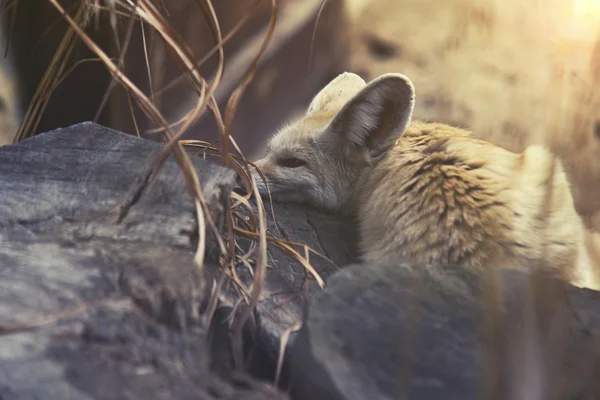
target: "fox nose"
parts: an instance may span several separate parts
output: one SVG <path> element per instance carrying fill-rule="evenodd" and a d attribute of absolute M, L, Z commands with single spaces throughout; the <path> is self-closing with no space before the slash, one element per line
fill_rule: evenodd
<path fill-rule="evenodd" d="M 234 188 L 233 186 L 233 191 L 239 194 L 243 193 L 244 189 L 244 182 L 242 177 L 238 174 L 237 175 L 235 181 Z"/>

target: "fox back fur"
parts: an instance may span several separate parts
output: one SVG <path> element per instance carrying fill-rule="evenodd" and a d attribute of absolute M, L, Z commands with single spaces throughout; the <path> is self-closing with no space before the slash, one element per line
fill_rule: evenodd
<path fill-rule="evenodd" d="M 294 123 L 284 127 L 268 143 L 265 156 L 255 163 L 265 176 L 267 186 L 256 171 L 252 171 L 262 197 L 271 195 L 274 200 L 308 203 L 322 209 L 356 215 L 359 223 L 360 251 L 364 261 L 394 263 L 401 260 L 415 266 L 433 267 L 456 266 L 472 269 L 513 267 L 528 269 L 540 268 L 578 286 L 600 289 L 600 280 L 596 272 L 600 257 L 600 236 L 587 231 L 575 209 L 570 187 L 560 161 L 544 147 L 532 146 L 518 154 L 473 137 L 469 131 L 443 124 L 412 120 L 415 101 L 415 89 L 409 78 L 399 73 L 382 75 L 368 84 L 355 73 L 342 73 L 316 95 L 304 116 Z"/>

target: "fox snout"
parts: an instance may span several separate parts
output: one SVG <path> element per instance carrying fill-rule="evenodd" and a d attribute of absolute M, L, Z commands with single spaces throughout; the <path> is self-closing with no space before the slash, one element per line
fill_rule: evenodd
<path fill-rule="evenodd" d="M 260 195 L 264 198 L 264 197 L 268 196 L 268 191 L 266 186 L 260 174 L 254 171 L 254 167 L 250 166 L 250 173 L 252 177 Z M 240 173 L 236 177 L 235 185 L 233 191 L 239 194 L 246 193 L 246 185 L 244 179 Z M 251 187 L 249 191 L 252 191 Z"/>
<path fill-rule="evenodd" d="M 241 193 L 245 187 L 244 181 L 241 175 L 238 173 L 236 177 L 235 184 L 233 191 L 237 193 Z"/>

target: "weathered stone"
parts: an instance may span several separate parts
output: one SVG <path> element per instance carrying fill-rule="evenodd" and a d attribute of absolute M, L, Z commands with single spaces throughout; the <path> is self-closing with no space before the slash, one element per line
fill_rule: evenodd
<path fill-rule="evenodd" d="M 121 223 L 115 223 L 119 210 L 105 211 L 123 200 L 160 149 L 161 145 L 116 132 L 91 123 L 84 123 L 37 136 L 14 145 L 0 148 L 0 338 L 0 399 L 42 399 L 169 398 L 188 399 L 285 398 L 272 388 L 240 377 L 240 385 L 223 381 L 211 374 L 204 339 L 206 331 L 198 317 L 198 306 L 202 298 L 203 275 L 193 262 L 196 225 L 193 206 L 176 162 L 171 158 Z M 234 182 L 233 172 L 195 158 L 194 163 L 212 213 L 218 221 Z M 209 250 L 206 261 L 208 269 L 215 261 Z"/>
<path fill-rule="evenodd" d="M 204 281 L 219 278 L 213 241 L 208 244 L 205 275 L 193 263 L 196 224 L 192 205 L 177 164 L 171 158 L 121 223 L 115 222 L 120 209 L 104 212 L 126 198 L 131 187 L 144 172 L 161 145 L 87 123 L 34 137 L 19 144 L 0 148 L 0 321 L 0 398 L 89 399 L 119 398 L 244 399 L 287 398 L 271 386 L 233 371 L 230 365 L 215 360 L 215 354 L 230 358 L 226 306 L 243 310 L 230 286 L 221 292 L 216 329 L 210 341 L 198 315 Z M 298 290 L 308 276 L 299 263 L 270 245 L 267 274 L 251 333 L 259 339 L 259 356 L 274 361 L 284 332 L 304 321 L 303 330 L 290 336 L 290 353 L 286 368 L 292 375 L 294 399 L 386 399 L 410 394 L 410 399 L 476 399 L 492 393 L 492 398 L 596 399 L 600 389 L 594 378 L 600 373 L 597 340 L 600 334 L 600 294 L 536 277 L 532 287 L 529 275 L 510 270 L 500 274 L 502 309 L 496 312 L 490 302 L 494 288 L 477 276 L 451 268 L 440 274 L 416 273 L 400 266 L 355 265 L 339 270 L 356 259 L 355 222 L 293 204 L 267 204 L 268 232 L 274 236 L 309 246 L 332 261 L 310 255 L 311 264 L 327 282 L 326 290 L 319 290 L 311 279 L 308 292 Z M 222 222 L 227 197 L 234 184 L 234 172 L 194 158 L 194 162 L 215 220 Z M 243 283 L 250 285 L 252 277 L 245 265 L 236 266 Z M 251 371 L 270 380 L 273 372 Z M 306 317 L 307 292 L 310 296 L 310 311 Z M 242 248 L 250 243 L 239 239 Z"/>
<path fill-rule="evenodd" d="M 399 265 L 354 265 L 341 271 L 329 279 L 327 289 L 315 295 L 310 306 L 307 319 L 291 349 L 290 358 L 294 399 L 386 399 L 407 398 L 419 400 L 443 399 L 516 398 L 541 399 L 595 399 L 598 395 L 599 351 L 597 343 L 600 336 L 600 294 L 538 277 L 537 286 L 531 286 L 531 276 L 515 271 L 504 271 L 499 276 L 501 311 L 495 312 L 490 301 L 483 298 L 494 288 L 479 277 L 450 268 L 442 274 L 414 273 Z M 536 301 L 527 301 L 533 293 L 537 293 Z M 536 304 L 537 315 L 529 306 Z"/>
<path fill-rule="evenodd" d="M 268 220 L 267 229 L 268 234 L 281 239 L 305 245 L 326 257 L 310 254 L 310 262 L 321 278 L 326 279 L 347 265 L 353 262 L 357 255 L 355 221 L 319 211 L 311 207 L 294 204 L 273 203 L 273 209 L 266 200 L 265 205 Z M 257 322 L 259 347 L 273 359 L 277 358 L 280 346 L 280 339 L 285 331 L 302 324 L 307 306 L 312 295 L 321 289 L 300 263 L 274 246 L 268 246 L 268 271 L 255 314 Z M 253 279 L 246 268 L 240 265 L 237 269 L 238 274 L 244 283 L 249 286 Z M 236 297 L 230 292 L 223 292 L 221 298 L 224 303 L 232 304 Z M 296 247 L 297 251 L 304 257 L 304 249 Z M 250 242 L 240 241 L 245 250 Z M 289 340 L 290 345 L 296 336 L 292 335 Z M 247 215 L 244 210 L 240 209 L 241 215 Z M 272 221 L 273 211 L 277 222 Z M 311 278 L 305 283 L 307 277 Z"/>

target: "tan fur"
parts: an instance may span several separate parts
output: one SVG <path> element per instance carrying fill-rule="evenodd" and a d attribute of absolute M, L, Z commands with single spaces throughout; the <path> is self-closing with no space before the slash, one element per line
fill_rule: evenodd
<path fill-rule="evenodd" d="M 597 267 L 600 263 L 600 236 L 587 231 L 575 209 L 572 195 L 562 164 L 543 146 L 531 146 L 521 153 L 515 153 L 476 138 L 468 131 L 443 124 L 411 121 L 414 104 L 414 87 L 408 78 L 400 74 L 386 74 L 367 84 L 357 75 L 346 73 L 336 78 L 315 97 L 304 117 L 282 130 L 270 141 L 265 157 L 256 163 L 266 177 L 274 200 L 306 202 L 330 210 L 357 214 L 362 258 L 367 261 L 394 263 L 405 261 L 415 266 L 434 267 L 462 267 L 472 269 L 514 267 L 529 269 L 542 269 L 579 286 L 600 289 Z M 267 191 L 259 176 L 254 174 L 261 194 L 266 195 Z"/>

